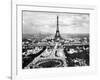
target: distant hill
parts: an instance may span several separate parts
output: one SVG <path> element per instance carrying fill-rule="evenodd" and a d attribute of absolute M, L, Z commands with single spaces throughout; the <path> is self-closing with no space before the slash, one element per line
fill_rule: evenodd
<path fill-rule="evenodd" d="M 23 33 L 22 38 L 31 39 L 41 39 L 39 40 L 46 38 L 47 36 L 51 36 L 53 34 L 49 34 L 37 33 L 39 34 L 36 33 L 34 34 L 24 34 Z"/>
<path fill-rule="evenodd" d="M 89 34 L 62 34 L 60 35 L 64 38 L 81 38 L 85 37 L 89 38 Z"/>

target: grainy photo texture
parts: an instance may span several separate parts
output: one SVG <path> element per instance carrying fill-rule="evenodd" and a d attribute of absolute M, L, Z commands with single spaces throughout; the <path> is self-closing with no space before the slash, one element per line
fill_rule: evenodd
<path fill-rule="evenodd" d="M 49 68 L 68 67 L 74 67 L 89 66 L 90 64 L 90 60 L 89 62 L 90 57 L 89 48 L 89 14 L 87 13 L 80 13 L 60 12 L 53 12 L 27 11 L 23 10 L 25 11 L 22 11 L 22 69 L 26 69 L 45 68 Z"/>

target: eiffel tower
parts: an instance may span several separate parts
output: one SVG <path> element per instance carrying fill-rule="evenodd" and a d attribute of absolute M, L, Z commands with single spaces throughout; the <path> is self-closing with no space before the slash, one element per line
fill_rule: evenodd
<path fill-rule="evenodd" d="M 55 36 L 54 40 L 57 41 L 63 40 L 62 39 L 62 38 L 60 34 L 59 27 L 59 20 L 58 22 L 59 18 L 57 15 L 57 27 Z"/>

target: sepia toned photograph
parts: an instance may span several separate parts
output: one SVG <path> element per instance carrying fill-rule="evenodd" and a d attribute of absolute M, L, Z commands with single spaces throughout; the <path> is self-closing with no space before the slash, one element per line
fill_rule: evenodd
<path fill-rule="evenodd" d="M 62 12 L 55 12 L 39 11 L 35 11 L 23 10 L 22 13 L 22 69 L 34 69 L 43 68 L 47 68 L 72 67 L 81 67 L 90 66 L 90 49 L 89 26 L 90 17 L 89 19 L 89 13 L 80 13 Z"/>

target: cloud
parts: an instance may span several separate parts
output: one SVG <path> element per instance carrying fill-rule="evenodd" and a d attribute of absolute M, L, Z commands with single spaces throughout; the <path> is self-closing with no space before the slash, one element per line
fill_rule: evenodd
<path fill-rule="evenodd" d="M 89 33 L 89 15 L 87 14 L 76 14 L 72 13 L 74 14 L 70 13 L 72 14 L 66 13 L 55 13 L 39 12 L 25 12 L 27 11 L 23 12 L 23 33 L 31 33 L 40 32 L 49 33 L 47 32 L 51 33 L 55 33 L 57 24 L 57 14 L 59 17 L 59 25 L 61 33 Z"/>

